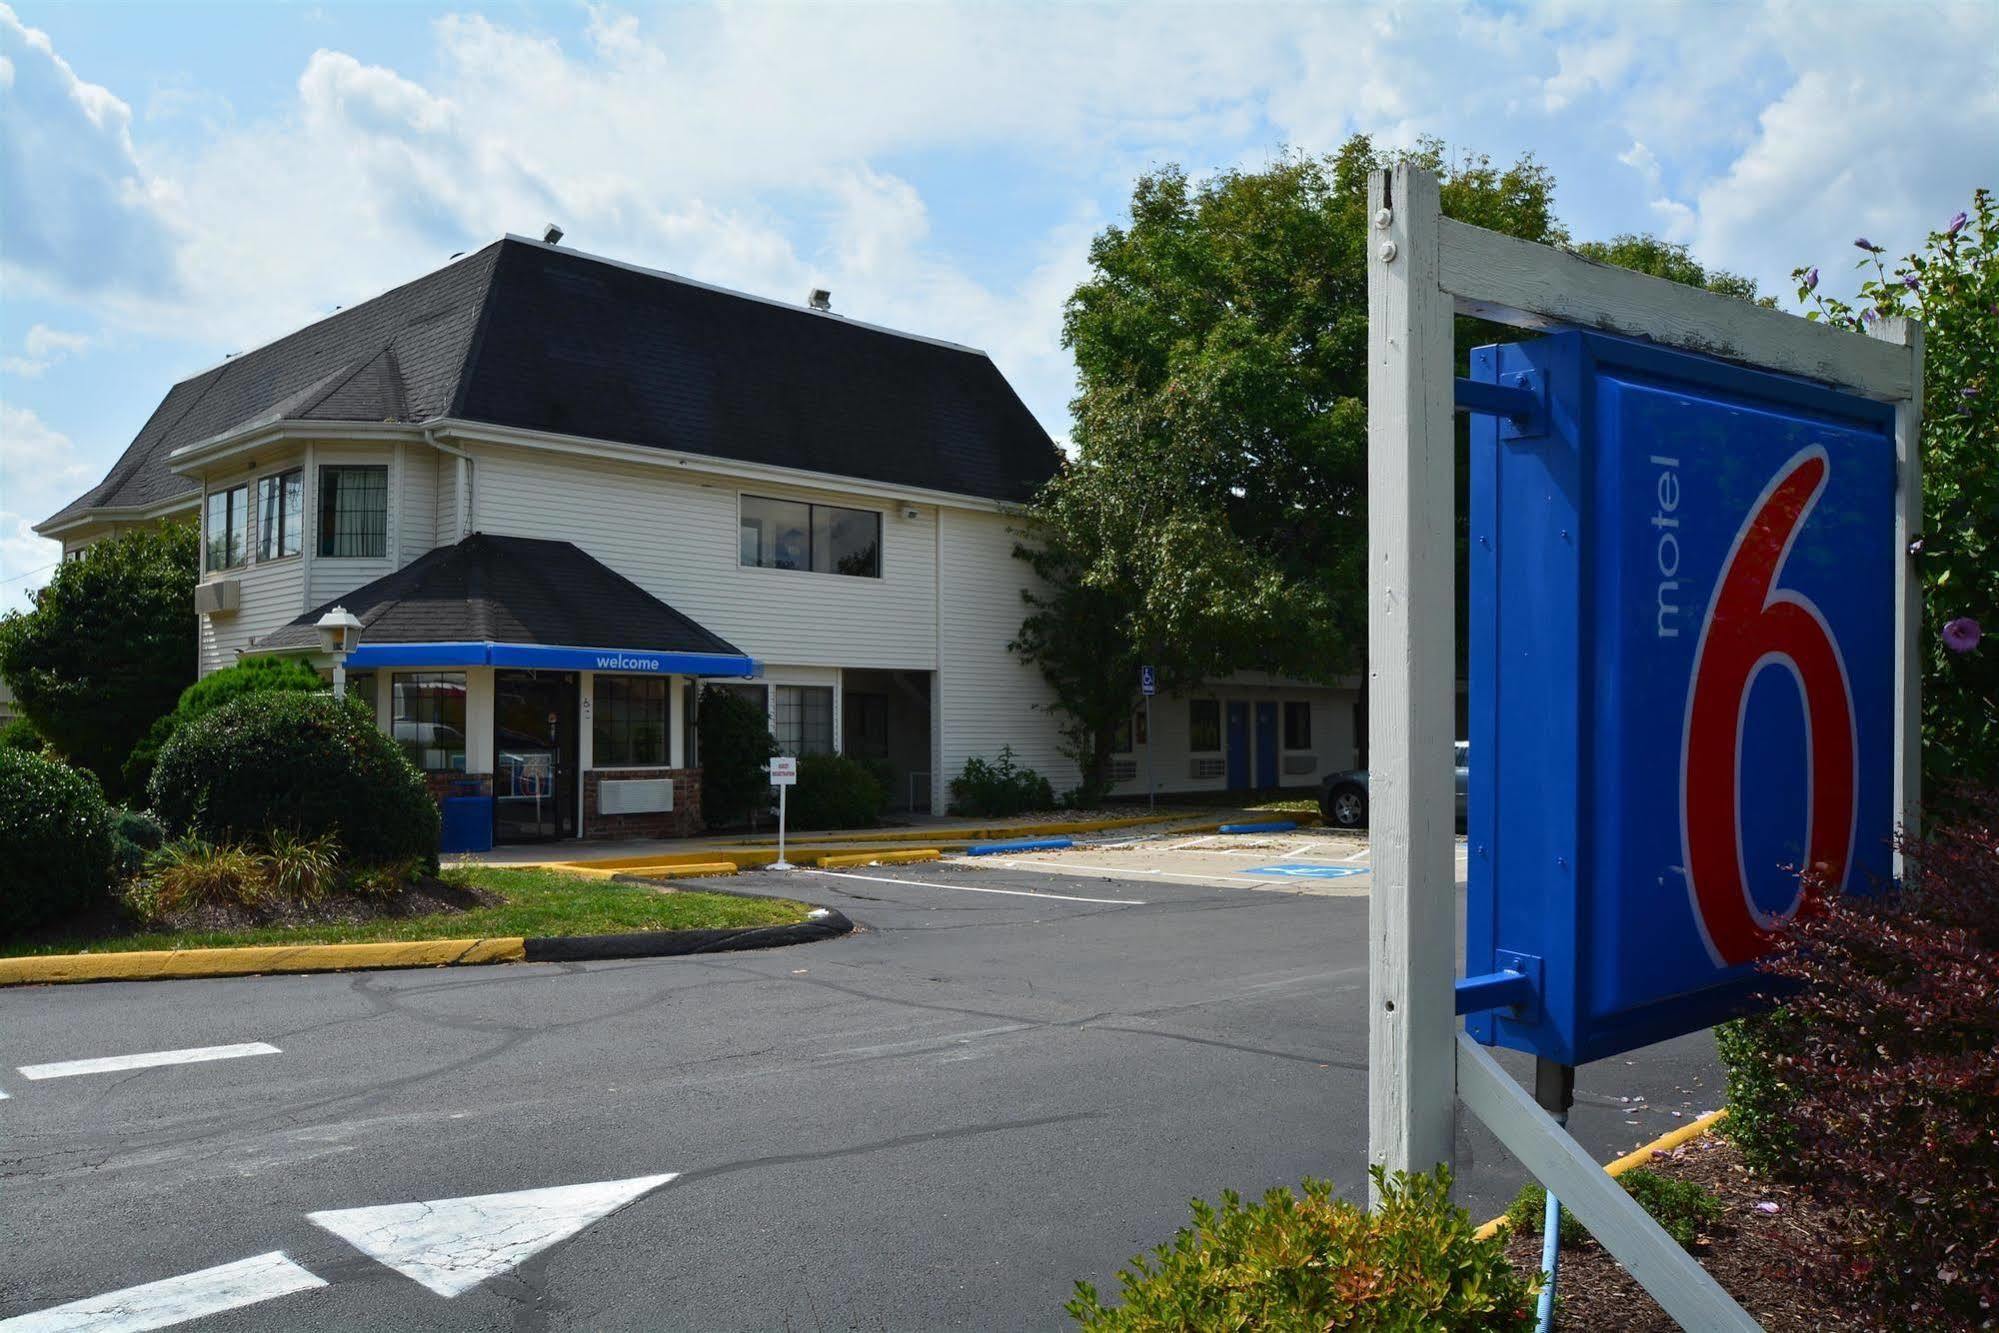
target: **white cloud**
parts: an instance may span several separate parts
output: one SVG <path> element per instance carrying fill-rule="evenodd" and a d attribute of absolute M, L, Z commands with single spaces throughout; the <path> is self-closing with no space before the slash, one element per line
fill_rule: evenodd
<path fill-rule="evenodd" d="M 12 374 L 25 378 L 37 378 L 54 364 L 88 348 L 94 340 L 88 335 L 58 330 L 37 322 L 24 336 L 21 355 L 0 356 L 0 373 Z"/>
<path fill-rule="evenodd" d="M 97 467 L 82 460 L 68 437 L 46 425 L 34 411 L 0 401 L 0 612 L 26 604 L 28 594 L 45 581 L 40 572 L 61 557 L 61 545 L 34 535 L 30 526 L 53 512 L 97 480 Z"/>
<path fill-rule="evenodd" d="M 0 3 L 0 91 L 5 97 L 5 113 L 0 115 L 0 195 L 9 202 L 0 212 L 0 273 L 53 292 L 83 296 L 124 290 L 159 296 L 169 292 L 174 274 L 170 236 L 151 182 L 139 164 L 130 138 L 130 108 L 104 87 L 83 81 L 55 51 L 45 33 L 24 26 L 9 7 Z"/>
<path fill-rule="evenodd" d="M 567 43 L 468 11 L 437 20 L 431 46 L 390 67 L 327 48 L 305 59 L 288 100 L 254 114 L 171 115 L 133 127 L 124 101 L 78 78 L 44 39 L 0 10 L 10 77 L 0 187 L 58 201 L 50 210 L 5 209 L 7 262 L 105 321 L 224 350 L 250 346 L 425 270 L 498 234 L 562 222 L 574 246 L 789 300 L 828 285 L 841 312 L 989 348 L 1052 432 L 1064 430 L 1073 374 L 1058 341 L 1062 300 L 1086 271 L 1087 241 L 1137 171 L 1175 159 L 1197 172 L 1265 159 L 1280 143 L 1325 152 L 1357 129 L 1398 144 L 1428 133 L 1503 160 L 1532 149 L 1557 168 L 1562 212 L 1582 237 L 1651 228 L 1777 290 L 1791 267 L 1862 230 L 1907 240 L 1963 202 L 1979 165 L 1999 161 L 1999 11 L 1970 5 L 1908 13 L 1892 39 L 1791 0 L 1725 11 L 1694 3 L 1607 7 L 1575 0 L 1511 9 L 1457 0 L 1426 5 L 1149 7 L 875 6 L 666 8 L 639 16 L 593 7 L 582 38 Z M 931 194 L 924 167 L 942 160 L 953 191 L 972 192 L 1006 225 L 1009 191 L 1031 176 L 1038 208 L 1009 242 L 961 236 L 965 199 Z"/>

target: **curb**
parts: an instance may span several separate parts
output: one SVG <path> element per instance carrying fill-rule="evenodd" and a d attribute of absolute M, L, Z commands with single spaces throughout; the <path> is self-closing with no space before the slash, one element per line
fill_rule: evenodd
<path fill-rule="evenodd" d="M 492 938 L 318 945 L 270 946 L 0 958 L 0 987 L 109 981 L 141 981 L 479 965 L 514 962 L 549 962 L 662 957 L 780 947 L 829 939 L 852 932 L 854 923 L 837 910 L 817 907 L 809 920 L 788 925 L 629 933 L 614 935 Z"/>
<path fill-rule="evenodd" d="M 1661 1136 L 1606 1165 L 1604 1171 L 1614 1179 L 1646 1163 L 1654 1156 L 1705 1135 L 1727 1115 L 1727 1108 L 1723 1107 Z M 1507 1229 L 1507 1218 L 1503 1214 L 1478 1227 L 1474 1239 L 1484 1240 L 1500 1234 Z"/>
<path fill-rule="evenodd" d="M 819 855 L 813 863 L 818 867 L 824 869 L 875 864 L 892 865 L 941 860 L 942 850 L 935 848 L 916 848 L 872 852 Z"/>

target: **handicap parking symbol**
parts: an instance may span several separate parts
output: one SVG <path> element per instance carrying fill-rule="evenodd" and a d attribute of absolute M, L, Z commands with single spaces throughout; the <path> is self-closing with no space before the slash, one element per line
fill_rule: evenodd
<path fill-rule="evenodd" d="M 1354 866 L 1334 866 L 1291 863 L 1252 868 L 1243 873 L 1250 875 L 1286 878 L 1335 879 L 1366 873 L 1365 868 Z"/>

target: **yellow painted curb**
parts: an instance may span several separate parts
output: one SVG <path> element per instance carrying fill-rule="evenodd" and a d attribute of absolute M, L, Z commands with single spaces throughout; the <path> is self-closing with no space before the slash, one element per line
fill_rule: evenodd
<path fill-rule="evenodd" d="M 816 865 L 822 868 L 830 868 L 876 864 L 903 864 L 941 860 L 941 850 L 934 848 L 907 849 L 823 855 L 816 857 Z"/>
<path fill-rule="evenodd" d="M 524 938 L 496 938 L 269 946 L 37 956 L 0 959 L 0 986 L 119 980 L 148 980 L 478 964 L 519 961 L 525 957 Z"/>
<path fill-rule="evenodd" d="M 1606 1165 L 1605 1172 L 1614 1178 L 1644 1164 L 1657 1154 L 1668 1151 L 1703 1135 L 1727 1115 L 1727 1107 L 1700 1116 L 1692 1122 L 1669 1132 Z M 1502 1215 L 1489 1221 L 1477 1229 L 1474 1237 L 1482 1241 L 1506 1229 L 1508 1219 Z"/>
<path fill-rule="evenodd" d="M 735 861 L 712 861 L 654 866 L 635 871 L 627 870 L 614 873 L 626 875 L 640 874 L 645 878 L 714 877 L 736 875 L 740 869 Z"/>

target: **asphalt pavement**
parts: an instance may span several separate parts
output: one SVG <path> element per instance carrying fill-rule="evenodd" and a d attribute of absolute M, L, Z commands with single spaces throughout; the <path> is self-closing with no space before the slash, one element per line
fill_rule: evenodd
<path fill-rule="evenodd" d="M 1050 1329 L 1079 1276 L 1111 1290 L 1116 1268 L 1187 1220 L 1187 1199 L 1325 1177 L 1356 1199 L 1365 1187 L 1366 900 L 1165 880 L 1112 880 L 947 864 L 744 877 L 730 885 L 838 906 L 860 925 L 843 939 L 772 952 L 623 962 L 55 987 L 0 992 L 0 1329 L 185 1326 L 206 1329 Z M 1704 1033 L 1582 1070 L 1572 1129 L 1603 1160 L 1720 1104 L 1712 1042 Z M 1460 1122 L 1460 1196 L 1479 1218 L 1499 1210 L 1523 1177 L 1487 1133 Z M 179 1064 L 105 1060 L 163 1051 Z"/>

